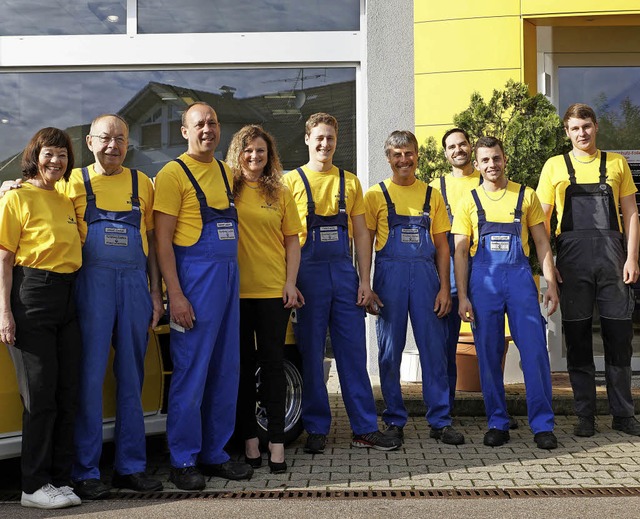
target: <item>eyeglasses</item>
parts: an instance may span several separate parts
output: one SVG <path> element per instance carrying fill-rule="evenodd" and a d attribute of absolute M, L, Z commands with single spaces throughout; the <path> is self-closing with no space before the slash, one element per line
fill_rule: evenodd
<path fill-rule="evenodd" d="M 94 137 L 98 139 L 101 144 L 108 144 L 112 141 L 115 141 L 117 145 L 123 145 L 127 142 L 127 138 L 126 138 L 122 136 L 113 137 L 104 135 L 90 135 L 90 137 Z"/>

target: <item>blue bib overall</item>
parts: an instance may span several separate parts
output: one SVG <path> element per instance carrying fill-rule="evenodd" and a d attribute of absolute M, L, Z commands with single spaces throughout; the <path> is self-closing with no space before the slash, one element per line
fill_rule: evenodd
<path fill-rule="evenodd" d="M 523 250 L 521 239 L 522 206 L 526 187 L 521 185 L 513 222 L 509 223 L 488 222 L 476 190 L 471 191 L 478 210 L 479 239 L 469 283 L 469 295 L 475 318 L 475 330 L 474 335 L 480 371 L 481 384 L 489 427 L 505 431 L 509 430 L 509 418 L 507 411 L 502 368 L 502 361 L 505 349 L 504 331 L 505 327 L 505 311 L 508 317 L 512 337 L 519 350 L 525 385 L 529 424 L 533 433 L 552 431 L 554 427 L 554 417 L 551 398 L 552 394 L 549 359 L 546 344 L 545 323 L 540 311 L 537 289 L 531 271 L 528 259 Z"/>
<path fill-rule="evenodd" d="M 182 332 L 170 329 L 171 358 L 174 366 L 169 393 L 167 435 L 172 467 L 181 468 L 195 465 L 198 461 L 205 464 L 219 464 L 230 460 L 224 449 L 234 430 L 239 376 L 239 283 L 237 259 L 237 214 L 223 164 L 216 161 L 225 184 L 230 207 L 223 209 L 208 207 L 205 194 L 184 162 L 176 159 L 193 185 L 200 207 L 202 222 L 202 232 L 197 242 L 190 246 L 174 246 L 177 272 L 183 293 L 192 305 L 196 318 L 193 329 Z"/>
<path fill-rule="evenodd" d="M 400 366 L 405 345 L 408 314 L 411 319 L 416 344 L 420 355 L 423 387 L 423 397 L 428 410 L 426 417 L 432 427 L 439 429 L 451 424 L 447 370 L 445 320 L 437 317 L 433 309 L 440 284 L 435 264 L 436 249 L 430 234 L 431 221 L 429 213 L 432 188 L 427 186 L 422 216 L 408 216 L 398 215 L 385 185 L 382 181 L 380 187 L 387 203 L 389 235 L 383 248 L 376 253 L 373 288 L 383 303 L 376 323 L 379 351 L 379 363 L 381 387 L 386 406 L 382 416 L 385 423 L 402 427 L 406 424 L 408 414 L 403 402 L 400 381 Z"/>
<path fill-rule="evenodd" d="M 449 245 L 451 259 L 450 262 L 450 273 L 451 295 L 452 305 L 450 313 L 446 316 L 447 332 L 447 373 L 449 381 L 449 400 L 451 409 L 453 409 L 457 379 L 457 374 L 456 355 L 461 323 L 461 319 L 458 313 L 459 303 L 454 273 L 454 259 L 455 247 L 454 236 L 451 232 L 447 232 L 447 236 Z M 446 187 L 445 176 L 440 176 L 440 190 L 444 200 L 448 215 L 450 224 L 453 225 L 453 215 L 447 194 Z M 480 175 L 479 186 L 483 181 L 483 177 Z M 471 266 L 471 261 L 469 261 L 469 269 Z"/>
<path fill-rule="evenodd" d="M 307 303 L 297 313 L 296 335 L 303 362 L 303 395 L 302 414 L 304 426 L 308 433 L 328 434 L 331 422 L 331 413 L 324 377 L 323 365 L 327 326 L 330 330 L 331 342 L 341 385 L 343 398 L 354 434 L 364 434 L 378 430 L 375 403 L 366 367 L 367 361 L 365 332 L 364 309 L 356 305 L 359 282 L 358 277 L 352 262 L 349 248 L 348 217 L 346 210 L 344 170 L 340 170 L 339 212 L 328 217 L 315 214 L 315 205 L 308 180 L 302 169 L 297 168 L 304 183 L 308 200 L 307 229 L 307 239 L 301 251 L 301 262 L 298 275 L 297 284 Z"/>
<path fill-rule="evenodd" d="M 79 403 L 75 429 L 76 459 L 72 475 L 74 481 L 100 477 L 99 464 L 102 447 L 102 390 L 111 344 L 115 351 L 113 367 L 117 382 L 115 438 L 115 470 L 122 475 L 146 471 L 145 432 L 141 399 L 144 370 L 144 361 L 148 339 L 148 329 L 152 315 L 152 307 L 147 278 L 147 259 L 144 253 L 140 229 L 141 213 L 138 195 L 138 172 L 131 169 L 132 188 L 131 211 L 108 211 L 98 208 L 87 168 L 82 168 L 87 203 L 84 218 L 87 224 L 87 236 L 82 250 L 83 264 L 77 279 L 76 299 L 83 346 Z"/>

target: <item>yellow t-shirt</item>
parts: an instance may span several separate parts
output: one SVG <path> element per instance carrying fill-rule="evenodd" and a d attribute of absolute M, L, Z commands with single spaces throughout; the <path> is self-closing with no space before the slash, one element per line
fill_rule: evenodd
<path fill-rule="evenodd" d="M 20 189 L 9 191 L 0 200 L 0 245 L 15 254 L 15 264 L 59 273 L 72 273 L 79 269 L 82 263 L 81 244 L 73 203 L 64 195 L 55 190 L 40 189 L 25 181 Z"/>
<path fill-rule="evenodd" d="M 97 173 L 92 163 L 88 168 L 92 189 L 96 198 L 96 206 L 107 211 L 131 211 L 132 182 L 130 168 L 124 168 L 120 174 L 108 176 Z M 56 184 L 56 189 L 69 197 L 73 203 L 78 223 L 78 229 L 83 245 L 87 234 L 87 224 L 84 218 L 86 207 L 86 192 L 81 169 L 73 169 L 68 182 L 61 181 Z M 138 170 L 138 196 L 140 201 L 141 217 L 141 231 L 144 254 L 148 255 L 147 231 L 153 230 L 153 203 L 154 197 L 153 184 L 150 178 Z"/>
<path fill-rule="evenodd" d="M 485 213 L 486 221 L 505 223 L 513 222 L 514 214 L 520 188 L 520 184 L 509 181 L 506 188 L 506 193 L 502 190 L 491 194 L 489 198 L 482 186 L 475 188 Z M 470 190 L 462 198 L 456 207 L 455 217 L 451 232 L 460 235 L 472 236 L 471 256 L 475 255 L 478 241 L 478 220 L 477 207 Z M 527 187 L 525 191 L 522 208 L 522 227 L 521 238 L 525 255 L 529 256 L 529 227 L 545 222 L 545 217 L 538 199 L 533 189 Z"/>
<path fill-rule="evenodd" d="M 239 223 L 238 258 L 240 277 L 240 298 L 281 298 L 286 276 L 286 252 L 284 244 L 284 236 L 296 236 L 302 229 L 296 206 L 289 189 L 284 186 L 276 203 L 267 203 L 256 182 L 246 182 L 240 194 L 236 199 Z"/>
<path fill-rule="evenodd" d="M 340 185 L 339 170 L 335 165 L 328 172 L 318 172 L 311 170 L 306 166 L 301 166 L 309 182 L 315 205 L 316 214 L 326 216 L 338 214 L 339 190 Z M 348 215 L 349 236 L 352 237 L 352 225 L 351 218 L 365 213 L 362 188 L 359 179 L 352 173 L 345 171 L 345 195 L 346 211 Z M 296 170 L 292 170 L 283 176 L 284 182 L 290 189 L 297 207 L 303 229 L 299 234 L 301 245 L 305 244 L 307 233 L 306 225 L 307 207 L 307 196 L 303 181 Z"/>
<path fill-rule="evenodd" d="M 450 173 L 444 174 L 447 198 L 452 213 L 455 217 L 455 209 L 459 200 L 463 197 L 464 194 L 479 186 L 481 175 L 479 171 L 475 169 L 470 175 L 459 177 L 455 177 Z M 439 177 L 432 180 L 429 185 L 438 190 L 439 192 L 441 189 L 441 181 Z"/>
<path fill-rule="evenodd" d="M 376 231 L 375 251 L 380 251 L 386 243 L 389 234 L 388 221 L 388 212 L 386 200 L 380 187 L 377 183 L 364 194 L 365 214 L 368 229 Z M 411 186 L 403 186 L 393 183 L 390 178 L 383 181 L 386 187 L 397 214 L 407 216 L 422 216 L 427 186 L 427 184 L 417 179 Z M 433 235 L 449 231 L 450 225 L 443 198 L 439 191 L 433 189 L 430 200 L 431 236 L 433 241 Z"/>
<path fill-rule="evenodd" d="M 562 154 L 549 158 L 543 167 L 536 192 L 541 204 L 555 205 L 558 223 L 556 234 L 560 234 L 560 225 L 562 220 L 566 189 L 570 184 L 569 175 L 565 161 Z M 620 216 L 618 208 L 620 198 L 633 194 L 637 191 L 626 159 L 620 154 L 607 152 L 606 163 L 607 173 L 607 182 L 612 188 L 618 222 L 620 227 Z M 591 163 L 585 164 L 579 162 L 574 158 L 572 153 L 569 154 L 572 164 L 575 170 L 577 184 L 599 183 L 600 151 L 596 155 L 581 157 L 582 162 L 595 158 Z"/>
<path fill-rule="evenodd" d="M 177 217 L 177 222 L 173 239 L 174 244 L 180 246 L 192 246 L 199 240 L 202 230 L 202 220 L 199 203 L 193 185 L 180 165 L 174 161 L 170 161 L 160 170 L 155 179 L 155 193 L 154 210 Z M 178 157 L 187 165 L 206 197 L 207 206 L 218 209 L 225 209 L 229 207 L 229 202 L 224 182 L 216 159 L 209 163 L 199 162 L 184 153 Z M 227 165 L 223 163 L 229 186 L 233 185 L 232 173 Z"/>

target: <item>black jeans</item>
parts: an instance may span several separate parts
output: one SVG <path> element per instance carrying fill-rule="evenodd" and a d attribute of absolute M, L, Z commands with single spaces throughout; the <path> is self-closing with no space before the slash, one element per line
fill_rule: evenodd
<path fill-rule="evenodd" d="M 291 309 L 284 309 L 282 298 L 258 299 L 241 298 L 240 303 L 240 377 L 238 397 L 236 429 L 242 440 L 257 437 L 256 406 L 256 388 L 255 373 L 258 365 L 261 369 L 261 395 L 267 411 L 269 441 L 273 443 L 284 443 L 284 426 L 286 391 L 286 384 L 283 363 L 286 331 Z"/>
<path fill-rule="evenodd" d="M 42 270 L 16 266 L 13 271 L 11 306 L 16 325 L 16 337 L 15 346 L 8 346 L 15 368 L 23 406 L 22 457 L 21 462 L 23 491 L 30 494 L 48 483 L 60 486 L 69 484 L 74 453 L 73 437 L 79 377 L 79 364 L 81 352 L 81 342 L 74 300 L 74 286 L 75 274 L 59 274 Z"/>

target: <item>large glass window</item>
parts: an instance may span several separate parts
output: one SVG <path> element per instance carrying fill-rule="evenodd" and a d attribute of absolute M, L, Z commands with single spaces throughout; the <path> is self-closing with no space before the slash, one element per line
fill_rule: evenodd
<path fill-rule="evenodd" d="M 602 66 L 580 67 L 561 67 L 558 70 L 559 104 L 559 113 L 562 115 L 570 105 L 576 102 L 587 103 L 595 109 L 599 124 L 598 147 L 603 149 L 632 150 L 640 149 L 640 67 Z"/>
<path fill-rule="evenodd" d="M 109 34 L 121 34 L 126 32 L 126 0 L 89 1 L 85 0 L 0 0 L 0 36 L 56 35 Z"/>
<path fill-rule="evenodd" d="M 86 165 L 94 161 L 84 143 L 91 119 L 102 113 L 118 113 L 130 123 L 130 145 L 125 165 L 138 168 L 153 177 L 166 162 L 185 151 L 186 144 L 180 133 L 180 117 L 185 107 L 195 101 L 206 101 L 215 108 L 222 126 L 221 142 L 216 153 L 217 158 L 224 158 L 233 133 L 245 124 L 260 123 L 276 137 L 283 164 L 287 170 L 305 163 L 308 157 L 304 139 L 304 122 L 310 114 L 324 110 L 337 117 L 340 125 L 339 141 L 334 162 L 356 173 L 356 127 L 355 68 L 266 68 L 240 70 L 170 70 L 7 73 L 0 75 L 0 180 L 20 177 L 20 153 L 31 136 L 42 126 L 53 126 L 68 130 L 73 139 L 77 166 Z"/>
<path fill-rule="evenodd" d="M 138 33 L 190 33 L 251 32 L 333 31 L 359 30 L 360 0 L 183 0 L 179 2 L 172 0 L 138 0 Z"/>

